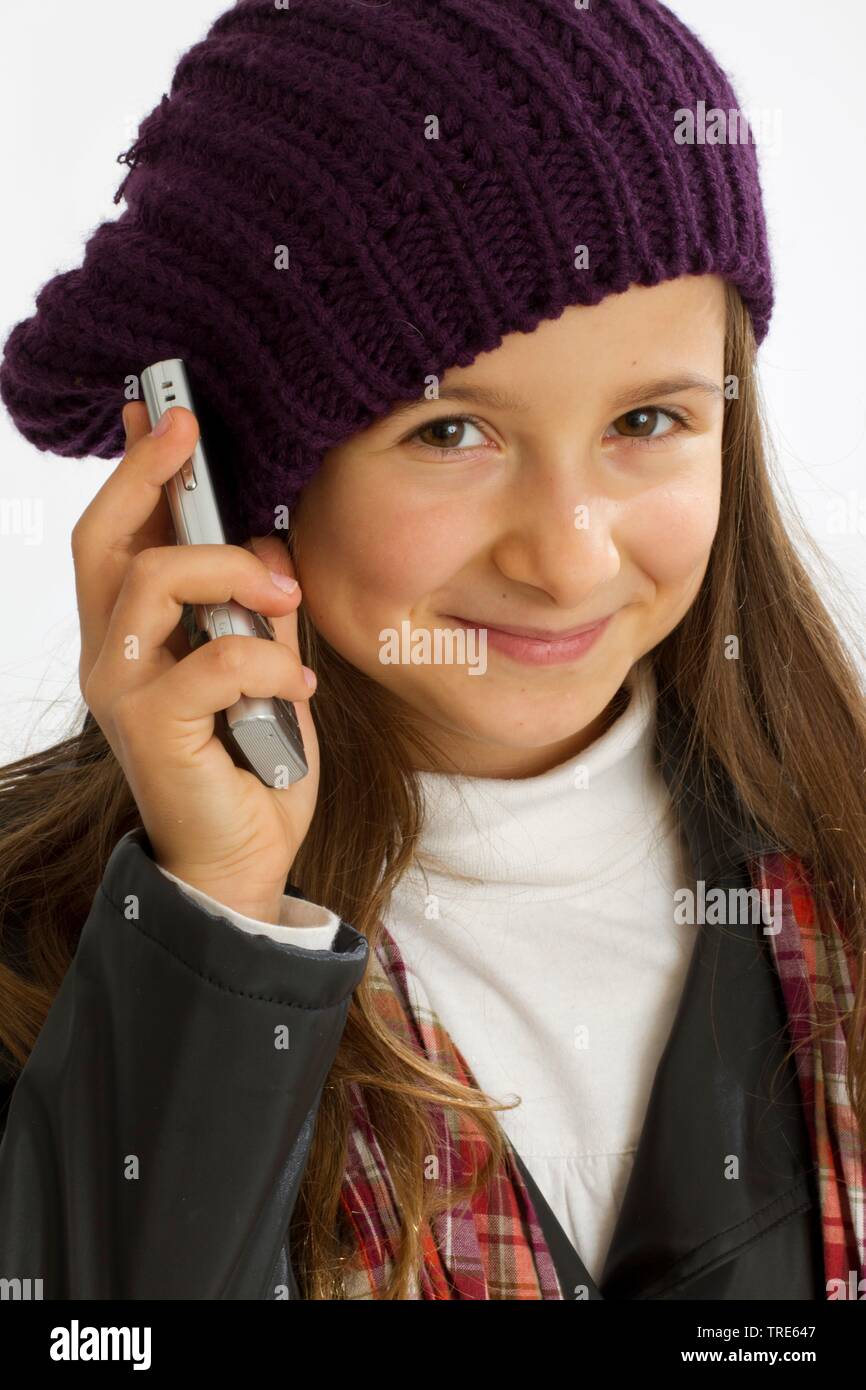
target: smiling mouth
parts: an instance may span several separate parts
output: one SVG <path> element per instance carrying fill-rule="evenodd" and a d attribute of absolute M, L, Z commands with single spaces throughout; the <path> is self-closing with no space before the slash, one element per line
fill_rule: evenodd
<path fill-rule="evenodd" d="M 592 631 L 613 615 L 609 614 L 575 628 L 561 631 L 553 631 L 535 628 L 488 623 L 465 618 L 459 615 L 443 615 L 465 626 L 502 632 L 508 635 L 545 643 L 554 643 L 567 641 Z"/>

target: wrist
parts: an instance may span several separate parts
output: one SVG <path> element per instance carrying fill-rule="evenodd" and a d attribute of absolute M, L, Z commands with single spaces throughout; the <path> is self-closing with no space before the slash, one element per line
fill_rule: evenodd
<path fill-rule="evenodd" d="M 261 895 L 240 891 L 231 883 L 212 880 L 178 866 L 160 861 L 160 866 L 188 886 L 204 894 L 221 907 L 253 920 L 279 926 L 283 894 L 279 889 Z"/>

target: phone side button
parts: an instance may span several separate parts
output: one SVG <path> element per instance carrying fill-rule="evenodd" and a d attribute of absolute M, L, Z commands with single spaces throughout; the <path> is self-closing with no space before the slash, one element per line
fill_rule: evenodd
<path fill-rule="evenodd" d="M 197 485 L 197 481 L 194 470 L 193 462 L 190 458 L 182 466 L 180 473 L 184 489 L 188 491 L 194 490 Z"/>

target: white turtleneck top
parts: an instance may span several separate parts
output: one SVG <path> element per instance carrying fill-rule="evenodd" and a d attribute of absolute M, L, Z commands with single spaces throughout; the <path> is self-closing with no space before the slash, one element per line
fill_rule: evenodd
<path fill-rule="evenodd" d="M 543 774 L 523 779 L 494 779 L 419 772 L 426 810 L 419 849 L 427 874 L 417 864 L 399 880 L 384 919 L 406 962 L 409 987 L 415 977 L 482 1088 L 499 1101 L 521 1098 L 517 1108 L 497 1112 L 499 1123 L 532 1174 L 593 1278 L 599 1280 L 638 1141 L 657 1064 L 670 1031 L 694 944 L 694 927 L 674 923 L 674 892 L 691 881 L 692 870 L 663 778 L 652 762 L 656 689 L 651 663 L 644 657 L 625 678 L 630 702 L 613 724 L 582 753 Z M 205 909 L 251 931 L 315 949 L 329 948 L 340 919 L 324 907 L 286 896 L 277 926 L 244 918 L 168 874 Z"/>

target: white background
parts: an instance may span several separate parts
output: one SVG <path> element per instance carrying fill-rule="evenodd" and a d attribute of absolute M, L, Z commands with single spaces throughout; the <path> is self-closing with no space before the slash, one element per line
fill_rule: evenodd
<path fill-rule="evenodd" d="M 866 591 L 866 528 L 835 535 L 830 504 L 844 498 L 866 513 L 866 385 L 863 310 L 866 299 L 866 186 L 862 154 L 866 141 L 866 87 L 862 75 L 866 8 L 855 0 L 826 0 L 820 7 L 803 0 L 671 0 L 670 6 L 700 36 L 731 76 L 745 112 L 769 112 L 782 138 L 759 151 L 778 296 L 774 319 L 759 359 L 784 498 L 788 496 L 831 567 L 821 581 L 826 600 L 840 615 L 852 614 L 860 632 Z M 149 0 L 134 4 L 108 0 L 18 0 L 0 7 L 0 84 L 4 242 L 0 273 L 0 341 L 16 321 L 31 314 L 36 290 L 55 273 L 79 265 L 87 238 L 100 222 L 121 212 L 111 200 L 126 170 L 115 157 L 132 143 L 139 122 L 168 90 L 178 58 L 228 5 L 222 0 Z M 72 526 L 116 462 L 66 459 L 39 452 L 23 440 L 0 410 L 0 499 L 43 499 L 42 544 L 27 544 L 24 535 L 0 534 L 0 592 L 3 596 L 0 657 L 0 763 L 49 744 L 61 736 L 77 702 L 78 627 L 69 539 Z"/>

